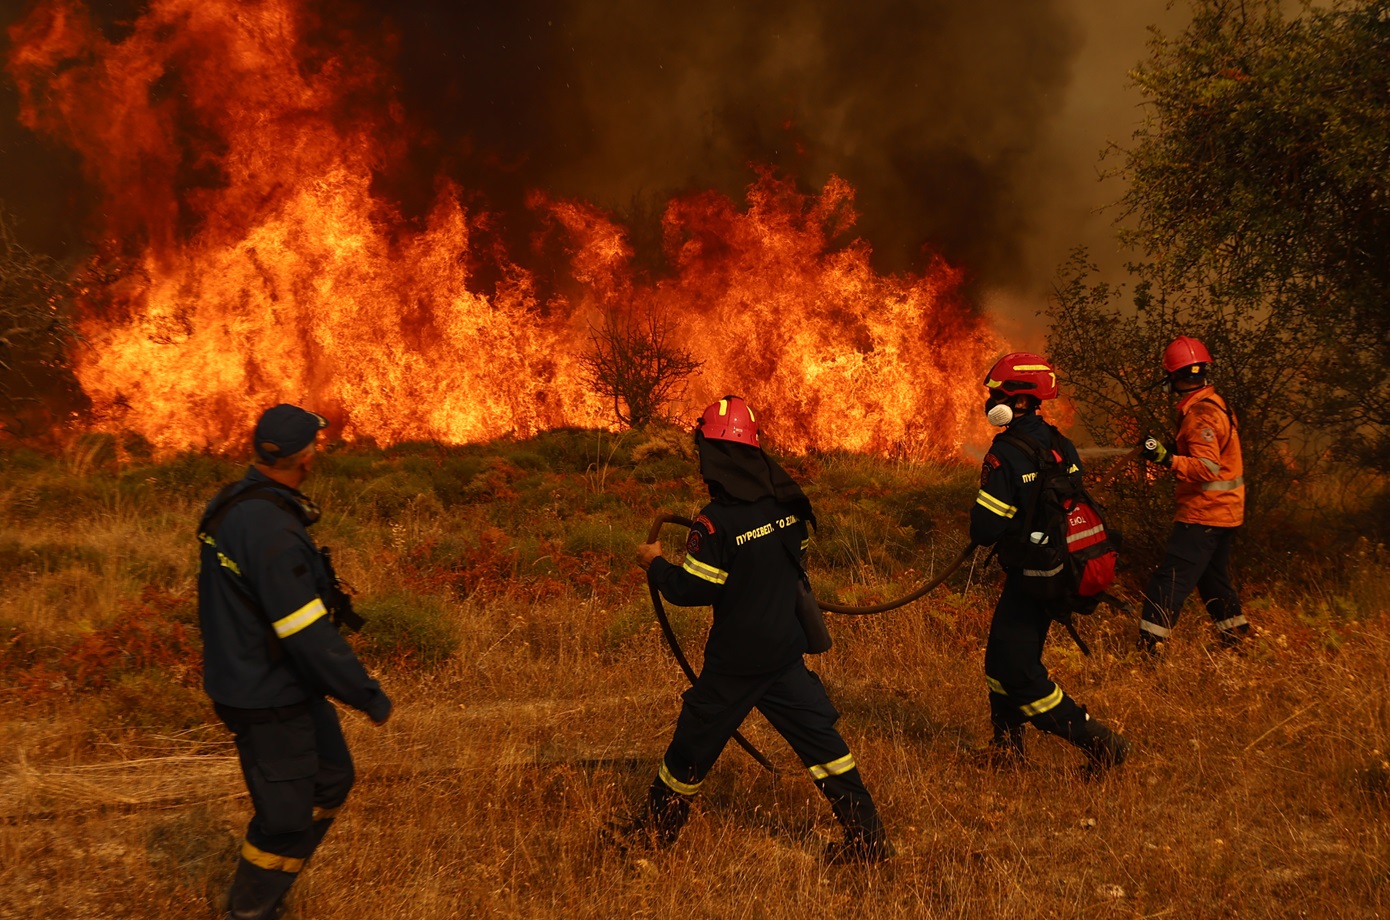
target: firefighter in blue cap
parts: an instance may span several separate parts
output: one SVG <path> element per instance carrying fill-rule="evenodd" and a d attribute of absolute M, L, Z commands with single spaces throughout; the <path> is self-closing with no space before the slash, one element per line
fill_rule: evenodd
<path fill-rule="evenodd" d="M 328 424 L 320 415 L 283 403 L 263 412 L 253 432 L 256 459 L 243 479 L 226 487 L 210 502 L 200 522 L 199 618 L 204 648 L 204 685 L 220 718 L 232 733 L 253 808 L 228 898 L 226 920 L 269 920 L 280 915 L 287 892 L 331 825 L 354 781 L 354 767 L 330 696 L 368 715 L 377 726 L 386 722 L 393 704 L 339 633 L 337 621 L 361 625 L 341 591 L 326 555 L 317 548 L 305 529 L 319 519 L 319 508 L 299 491 L 312 466 L 318 432 Z"/>
<path fill-rule="evenodd" d="M 643 814 L 625 830 L 646 832 L 658 847 L 676 841 L 693 800 L 713 764 L 746 716 L 756 707 L 793 748 L 844 830 L 844 840 L 832 842 L 824 856 L 831 863 L 875 863 L 892 855 L 882 824 L 853 755 L 835 726 L 838 714 L 818 677 L 806 667 L 807 637 L 795 611 L 801 560 L 815 516 L 804 492 L 760 447 L 756 420 L 743 398 L 731 395 L 707 407 L 695 435 L 701 473 L 712 498 L 694 521 L 687 540 L 684 565 L 668 563 L 658 542 L 639 545 L 637 554 L 650 582 L 670 602 L 684 606 L 712 605 L 713 617 L 700 676 L 685 694 L 673 737 L 649 790 Z"/>

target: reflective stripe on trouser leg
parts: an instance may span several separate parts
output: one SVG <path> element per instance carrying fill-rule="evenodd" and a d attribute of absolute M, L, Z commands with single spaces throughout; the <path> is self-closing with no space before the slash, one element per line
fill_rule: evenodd
<path fill-rule="evenodd" d="M 750 678 L 716 674 L 706 671 L 682 695 L 682 704 L 675 731 L 648 792 L 644 822 L 657 836 L 662 845 L 673 844 L 687 819 L 691 800 L 727 743 L 773 678 L 765 676 Z"/>
<path fill-rule="evenodd" d="M 672 791 L 685 796 L 692 796 L 697 794 L 702 784 L 703 780 L 689 783 L 683 782 L 675 778 L 664 761 L 658 770 L 658 780 Z"/>
<path fill-rule="evenodd" d="M 839 715 L 819 678 L 799 660 L 787 668 L 766 690 L 756 706 L 773 727 L 791 745 L 816 785 L 826 797 L 836 818 L 845 829 L 847 838 L 875 843 L 883 843 L 884 833 L 873 799 L 864 784 L 855 759 L 835 725 Z"/>
<path fill-rule="evenodd" d="M 292 874 L 296 874 L 301 871 L 306 861 L 304 858 L 290 857 L 260 849 L 254 845 L 249 840 L 243 842 L 240 854 L 242 859 L 261 869 Z"/>
<path fill-rule="evenodd" d="M 991 691 L 991 713 L 1001 712 L 1000 721 L 1011 727 L 1026 720 L 1042 731 L 1069 737 L 1070 727 L 1081 715 L 1080 707 L 1051 680 L 1042 659 L 1042 652 L 1053 621 L 1046 608 L 1020 588 L 1015 577 L 1009 576 L 1006 580 L 991 621 L 985 654 L 986 681 Z"/>
<path fill-rule="evenodd" d="M 1235 528 L 1215 528 L 1215 546 L 1208 563 L 1198 579 L 1196 587 L 1209 616 L 1216 628 L 1224 633 L 1248 631 L 1248 622 L 1242 613 L 1239 597 L 1229 574 L 1230 550 Z"/>
<path fill-rule="evenodd" d="M 1222 549 L 1222 534 L 1229 530 L 1176 521 L 1166 545 L 1164 558 L 1149 580 L 1144 593 L 1140 629 L 1156 639 L 1166 639 L 1178 621 L 1182 607 L 1188 597 L 1207 575 L 1211 561 Z M 1229 547 L 1228 533 L 1224 546 Z M 1214 588 L 1214 582 L 1208 582 L 1209 587 Z"/>

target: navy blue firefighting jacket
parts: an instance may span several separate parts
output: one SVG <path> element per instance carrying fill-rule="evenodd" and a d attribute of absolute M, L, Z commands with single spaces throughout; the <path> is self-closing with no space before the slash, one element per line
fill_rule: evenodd
<path fill-rule="evenodd" d="M 688 536 L 685 563 L 679 567 L 658 556 L 648 569 L 648 579 L 670 603 L 682 606 L 713 606 L 713 623 L 705 645 L 704 668 L 716 673 L 743 675 L 770 673 L 782 669 L 803 655 L 807 648 L 805 635 L 795 612 L 797 581 L 801 574 L 790 553 L 802 554 L 810 538 L 806 522 L 769 496 L 755 503 L 713 502 L 703 507 Z"/>
<path fill-rule="evenodd" d="M 1052 429 L 1043 418 L 1035 414 L 1026 414 L 1018 418 L 996 437 L 984 459 L 980 480 L 980 490 L 970 516 L 970 535 L 972 542 L 982 546 L 991 546 L 1007 536 L 1014 536 L 1021 529 L 1036 498 L 1038 487 L 1038 469 L 1034 460 L 1019 447 L 1005 439 L 1003 435 L 1009 433 L 1029 438 L 1045 450 L 1051 449 Z M 1069 473 L 1082 472 L 1081 462 L 1074 446 L 1069 439 L 1061 437 L 1063 459 Z"/>
<path fill-rule="evenodd" d="M 262 709 L 292 705 L 322 695 L 329 695 L 379 721 L 388 716 L 392 704 L 375 679 L 371 679 L 330 618 L 324 600 L 330 586 L 327 571 L 301 517 L 270 498 L 246 498 L 229 510 L 216 530 L 214 542 L 200 534 L 199 617 L 203 640 L 204 688 L 214 702 L 242 709 Z M 239 484 L 237 491 L 272 481 L 253 467 Z M 302 497 L 294 489 L 276 484 L 272 488 L 294 508 Z"/>

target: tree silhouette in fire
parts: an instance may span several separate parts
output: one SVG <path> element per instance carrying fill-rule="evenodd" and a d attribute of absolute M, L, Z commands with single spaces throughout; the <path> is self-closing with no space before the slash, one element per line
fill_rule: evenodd
<path fill-rule="evenodd" d="M 621 424 L 633 428 L 643 427 L 660 416 L 663 408 L 682 395 L 686 380 L 702 363 L 672 341 L 672 322 L 657 311 L 649 310 L 642 317 L 612 309 L 608 312 L 601 327 L 591 330 L 591 348 L 580 358 L 588 379 L 597 392 L 613 401 L 614 413 Z"/>

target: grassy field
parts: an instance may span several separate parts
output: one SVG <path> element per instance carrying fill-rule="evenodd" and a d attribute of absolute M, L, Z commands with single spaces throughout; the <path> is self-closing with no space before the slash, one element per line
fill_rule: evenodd
<path fill-rule="evenodd" d="M 1136 743 L 1133 759 L 1113 775 L 1087 782 L 1074 749 L 1032 732 L 1029 767 L 995 773 L 974 755 L 989 734 L 981 655 L 998 576 L 979 559 L 922 602 L 882 616 L 830 619 L 836 648 L 812 661 L 843 715 L 841 726 L 878 801 L 899 856 L 878 868 L 825 868 L 817 854 L 838 832 L 827 808 L 787 748 L 755 714 L 744 731 L 780 768 L 772 775 L 731 744 L 710 777 L 685 834 L 669 852 L 621 854 L 601 844 L 605 822 L 626 817 L 645 791 L 673 727 L 684 679 L 662 644 L 632 552 L 659 509 L 689 516 L 703 501 L 683 435 L 556 431 L 531 441 L 461 448 L 424 445 L 327 453 L 305 490 L 326 508 L 315 537 L 330 546 L 370 625 L 354 642 L 398 704 L 384 729 L 344 713 L 360 780 L 339 822 L 292 894 L 293 911 L 305 919 L 474 917 L 1366 917 L 1390 914 L 1390 615 L 1385 553 L 1366 542 L 1296 578 L 1293 558 L 1238 570 L 1255 636 L 1242 653 L 1224 652 L 1192 603 L 1163 663 L 1150 667 L 1133 656 L 1134 619 L 1106 611 L 1081 624 L 1095 654 L 1084 658 L 1059 628 L 1045 656 L 1057 681 Z M 9 450 L 0 466 L 0 918 L 209 918 L 229 879 L 249 809 L 230 744 L 199 686 L 193 525 L 204 501 L 243 469 L 233 460 L 191 455 L 156 464 L 119 456 L 111 439 L 89 438 L 56 458 Z M 977 471 L 831 456 L 791 460 L 822 516 L 810 563 L 819 594 L 870 604 L 908 591 L 952 559 L 962 544 Z M 668 608 L 696 664 L 708 610 Z M 1129 596 L 1156 559 L 1141 558 L 1124 573 Z M 667 528 L 668 557 L 684 534 Z"/>

